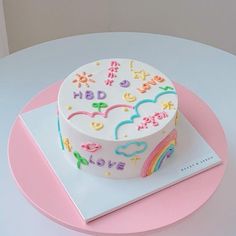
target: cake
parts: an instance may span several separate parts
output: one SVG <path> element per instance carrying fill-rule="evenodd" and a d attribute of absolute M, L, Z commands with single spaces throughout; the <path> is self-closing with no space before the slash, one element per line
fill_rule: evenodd
<path fill-rule="evenodd" d="M 77 69 L 67 76 L 61 85 L 58 95 L 58 128 L 61 147 L 66 154 L 66 158 L 73 163 L 74 167 L 89 174 L 110 178 L 119 179 L 149 176 L 160 169 L 166 159 L 170 157 L 174 151 L 176 144 L 176 122 L 178 111 L 178 99 L 174 85 L 164 74 L 150 65 L 131 59 L 126 59 L 116 58 L 99 60 L 82 66 Z M 168 168 L 167 163 L 164 167 Z"/>

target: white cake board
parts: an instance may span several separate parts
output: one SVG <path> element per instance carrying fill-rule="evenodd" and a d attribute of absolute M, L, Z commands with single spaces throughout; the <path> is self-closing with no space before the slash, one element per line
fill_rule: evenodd
<path fill-rule="evenodd" d="M 199 173 L 220 164 L 221 160 L 211 147 L 205 141 L 181 113 L 179 117 L 179 122 L 177 126 L 178 137 L 176 150 L 172 156 L 166 160 L 159 171 L 148 177 L 144 178 L 143 177 L 124 180 L 117 180 L 94 176 L 88 174 L 77 169 L 68 158 L 61 149 L 59 139 L 57 127 L 56 106 L 56 102 L 22 114 L 21 118 L 30 133 L 38 145 L 55 174 L 63 185 L 68 194 L 80 213 L 85 222 L 88 222 L 143 198 Z"/>

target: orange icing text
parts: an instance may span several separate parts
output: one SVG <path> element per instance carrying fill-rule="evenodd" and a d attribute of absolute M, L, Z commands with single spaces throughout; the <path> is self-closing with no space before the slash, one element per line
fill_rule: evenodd
<path fill-rule="evenodd" d="M 166 80 L 162 77 L 158 76 L 154 76 L 153 78 L 148 81 L 144 83 L 143 83 L 141 87 L 137 89 L 139 92 L 144 93 L 148 90 L 150 90 L 152 86 L 157 85 L 159 83 L 161 83 L 165 81 Z"/>

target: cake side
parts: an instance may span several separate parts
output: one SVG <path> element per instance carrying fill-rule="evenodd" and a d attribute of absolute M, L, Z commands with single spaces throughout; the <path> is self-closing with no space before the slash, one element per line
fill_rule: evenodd
<path fill-rule="evenodd" d="M 92 174 L 113 178 L 126 178 L 142 176 L 146 176 L 158 170 L 164 159 L 172 154 L 174 148 L 176 136 L 171 135 L 174 131 L 178 105 L 178 101 L 175 89 L 171 81 L 163 74 L 151 66 L 135 60 L 127 59 L 105 59 L 85 65 L 70 74 L 65 80 L 61 86 L 58 98 L 59 133 L 62 147 L 76 166 L 80 169 Z M 161 154 L 161 162 L 158 163 L 158 167 L 148 171 L 141 171 L 149 166 L 147 161 L 153 153 L 154 149 L 158 154 L 158 144 L 170 136 L 172 137 L 171 145 L 167 151 Z M 163 150 L 163 145 L 159 148 Z"/>

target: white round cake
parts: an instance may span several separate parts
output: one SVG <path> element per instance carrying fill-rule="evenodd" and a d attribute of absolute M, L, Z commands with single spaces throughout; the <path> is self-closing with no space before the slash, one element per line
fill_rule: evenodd
<path fill-rule="evenodd" d="M 173 83 L 163 74 L 152 66 L 133 59 L 117 59 L 106 59 L 93 62 L 80 67 L 69 75 L 62 84 L 58 96 L 58 128 L 61 145 L 63 149 L 74 163 L 75 167 L 88 173 L 105 177 L 114 178 L 122 178 L 141 177 L 149 176 L 160 168 L 163 163 L 174 151 L 176 143 L 176 129 L 175 131 L 178 105 L 178 99 Z"/>

